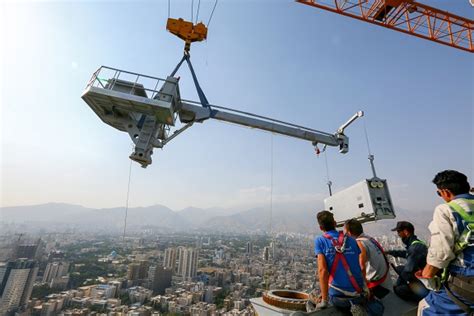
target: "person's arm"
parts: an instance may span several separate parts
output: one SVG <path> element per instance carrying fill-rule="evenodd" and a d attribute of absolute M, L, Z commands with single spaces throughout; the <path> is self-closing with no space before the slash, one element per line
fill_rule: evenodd
<path fill-rule="evenodd" d="M 453 251 L 456 238 L 451 217 L 452 215 L 451 211 L 447 205 L 440 205 L 435 209 L 432 222 L 430 223 L 429 228 L 431 235 L 430 247 L 428 248 L 427 263 L 426 267 L 423 269 L 422 276 L 428 278 L 435 276 L 436 272 L 447 267 L 451 261 L 456 257 Z"/>
<path fill-rule="evenodd" d="M 328 301 L 329 276 L 329 272 L 327 266 L 326 260 L 324 255 L 322 254 L 318 254 L 317 256 L 319 281 L 321 293 L 322 300 L 327 301 Z"/>
<path fill-rule="evenodd" d="M 422 278 L 433 278 L 440 269 L 429 264 L 427 264 L 424 268 L 422 272 Z"/>
<path fill-rule="evenodd" d="M 368 259 L 367 256 L 367 252 L 362 242 L 357 240 L 357 243 L 360 250 L 359 260 L 359 264 L 361 269 L 364 280 L 368 283 L 366 277 L 366 267 Z"/>
<path fill-rule="evenodd" d="M 405 265 L 403 269 L 400 274 L 404 280 L 409 281 L 413 281 L 415 278 L 415 274 L 422 265 L 425 260 L 427 250 L 425 245 L 418 244 L 414 244 L 409 247 L 407 251 L 407 260 Z"/>

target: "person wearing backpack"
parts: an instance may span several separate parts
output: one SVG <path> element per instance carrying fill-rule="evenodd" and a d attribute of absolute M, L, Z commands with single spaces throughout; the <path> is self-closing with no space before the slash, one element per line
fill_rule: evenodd
<path fill-rule="evenodd" d="M 470 186 L 466 175 L 454 170 L 446 170 L 438 173 L 433 180 L 437 188 L 437 193 L 446 203 L 437 206 L 434 211 L 433 219 L 429 226 L 431 234 L 431 242 L 428 251 L 427 264 L 418 276 L 423 281 L 434 289 L 419 304 L 418 315 L 474 315 L 474 195 L 470 193 Z"/>
<path fill-rule="evenodd" d="M 389 273 L 390 266 L 388 260 L 382 247 L 374 238 L 364 233 L 363 226 L 357 219 L 353 218 L 345 222 L 344 229 L 348 235 L 356 239 L 358 245 L 361 252 L 359 259 L 359 263 L 364 277 L 371 294 L 380 299 L 389 294 L 392 287 L 392 282 Z"/>
<path fill-rule="evenodd" d="M 322 309 L 327 307 L 330 303 L 339 309 L 350 312 L 354 315 L 366 315 L 367 297 L 368 290 L 363 277 L 361 269 L 359 265 L 359 257 L 360 251 L 355 239 L 346 235 L 341 231 L 336 230 L 336 223 L 331 212 L 324 210 L 317 214 L 317 220 L 323 235 L 315 237 L 315 255 L 317 256 L 318 270 L 318 276 L 321 293 L 320 302 L 316 305 L 317 309 Z M 381 315 L 383 312 L 383 305 L 381 313 L 369 313 L 369 315 Z"/>

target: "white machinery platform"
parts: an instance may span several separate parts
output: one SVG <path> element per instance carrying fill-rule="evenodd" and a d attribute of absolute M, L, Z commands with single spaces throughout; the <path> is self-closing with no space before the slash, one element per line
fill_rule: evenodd
<path fill-rule="evenodd" d="M 210 118 L 276 133 L 309 141 L 315 146 L 319 144 L 338 147 L 341 153 L 348 153 L 348 139 L 343 130 L 359 117 L 363 116 L 363 112 L 359 112 L 354 115 L 333 134 L 320 131 L 273 119 L 266 117 L 213 105 L 181 100 L 179 88 L 179 78 L 169 76 L 165 79 L 150 76 L 108 67 L 102 66 L 93 75 L 81 97 L 100 118 L 105 123 L 121 131 L 128 133 L 135 145 L 135 149 L 130 158 L 145 167 L 152 163 L 153 148 L 161 148 L 175 137 L 195 123 L 201 123 Z M 178 116 L 181 126 L 171 134 L 171 128 L 176 126 Z"/>

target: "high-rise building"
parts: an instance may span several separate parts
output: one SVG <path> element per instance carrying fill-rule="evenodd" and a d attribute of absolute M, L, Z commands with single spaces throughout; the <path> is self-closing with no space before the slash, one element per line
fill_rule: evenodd
<path fill-rule="evenodd" d="M 159 266 L 151 266 L 149 272 L 149 281 L 150 289 L 152 289 L 155 294 L 161 294 L 161 295 L 165 293 L 165 289 L 171 286 L 172 275 L 172 271 L 170 269 Z"/>
<path fill-rule="evenodd" d="M 52 281 L 57 278 L 60 278 L 67 275 L 68 273 L 69 267 L 69 263 L 65 262 L 51 262 L 47 264 L 47 265 L 44 272 L 42 282 L 46 283 L 51 284 Z"/>
<path fill-rule="evenodd" d="M 178 273 L 182 278 L 187 280 L 191 279 L 197 275 L 197 270 L 199 251 L 198 249 L 192 248 L 178 247 Z"/>
<path fill-rule="evenodd" d="M 248 243 L 247 241 L 246 254 L 251 255 L 253 252 L 253 245 L 252 241 L 249 241 Z"/>
<path fill-rule="evenodd" d="M 268 261 L 269 259 L 269 249 L 268 247 L 264 247 L 263 252 L 263 260 Z"/>
<path fill-rule="evenodd" d="M 176 249 L 177 260 L 176 271 L 176 273 L 177 275 L 182 276 L 182 272 L 184 267 L 185 262 L 184 258 L 185 258 L 186 247 L 181 246 Z"/>
<path fill-rule="evenodd" d="M 168 269 L 170 269 L 174 274 L 176 271 L 176 264 L 177 252 L 176 248 L 168 248 L 165 250 L 163 266 Z"/>
<path fill-rule="evenodd" d="M 137 285 L 147 281 L 148 277 L 148 274 L 149 264 L 148 260 L 140 260 L 139 262 L 135 262 L 128 265 L 127 275 L 127 279 L 129 280 L 132 285 Z"/>
<path fill-rule="evenodd" d="M 149 262 L 148 260 L 140 260 L 139 263 L 138 279 L 140 280 L 144 280 L 148 278 Z"/>
<path fill-rule="evenodd" d="M 1 266 L 0 267 L 0 315 L 5 315 L 12 311 L 18 310 L 25 306 L 30 298 L 33 287 L 33 284 L 36 278 L 38 271 L 38 265 L 36 261 L 21 259 L 15 261 L 11 261 Z"/>
<path fill-rule="evenodd" d="M 132 281 L 137 281 L 138 279 L 139 270 L 140 266 L 138 263 L 131 263 L 128 265 L 127 274 L 127 280 Z"/>
<path fill-rule="evenodd" d="M 16 259 L 24 258 L 27 259 L 37 259 L 40 255 L 40 246 L 39 242 L 37 243 L 18 244 L 16 247 L 15 256 Z"/>
<path fill-rule="evenodd" d="M 21 236 L 20 234 L 20 238 L 16 241 L 13 252 L 12 260 L 19 259 L 26 259 L 35 260 L 33 259 L 39 260 L 42 255 L 44 248 L 44 243 L 41 239 L 33 240 L 26 240 L 28 239 L 20 240 Z"/>
<path fill-rule="evenodd" d="M 276 244 L 273 240 L 270 244 L 270 246 L 271 258 L 276 259 L 277 259 L 277 255 Z"/>

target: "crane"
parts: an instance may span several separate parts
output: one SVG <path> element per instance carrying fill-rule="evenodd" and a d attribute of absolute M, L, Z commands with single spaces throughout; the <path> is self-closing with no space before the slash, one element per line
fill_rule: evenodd
<path fill-rule="evenodd" d="M 209 104 L 205 98 L 198 102 L 181 99 L 179 89 L 179 78 L 171 76 L 164 79 L 104 66 L 102 66 L 93 75 L 81 97 L 99 117 L 103 122 L 123 132 L 127 132 L 136 146 L 129 158 L 139 163 L 145 168 L 152 163 L 153 148 L 162 148 L 168 143 L 195 123 L 202 123 L 209 119 L 214 119 L 284 135 L 309 141 L 315 146 L 319 144 L 327 146 L 339 147 L 340 153 L 347 153 L 349 149 L 349 140 L 345 133 L 345 129 L 358 118 L 364 116 L 362 111 L 357 112 L 334 133 L 328 133 L 286 122 L 250 113 Z M 172 132 L 170 131 L 178 122 L 178 117 L 182 126 Z M 121 78 L 133 78 L 128 81 Z"/>
<path fill-rule="evenodd" d="M 166 80 L 114 68 L 102 66 L 94 73 L 81 97 L 103 122 L 123 132 L 128 133 L 135 146 L 130 158 L 145 168 L 152 163 L 153 149 L 163 147 L 195 123 L 203 123 L 210 119 L 222 121 L 309 141 L 317 148 L 318 144 L 337 147 L 341 153 L 347 153 L 349 149 L 349 140 L 344 130 L 357 119 L 365 114 L 359 110 L 333 133 L 329 133 L 278 120 L 246 112 L 209 104 L 205 96 L 201 96 L 201 102 L 180 99 L 179 78 L 168 76 Z M 325 200 L 328 209 L 341 213 L 351 213 L 347 218 L 356 217 L 364 222 L 396 217 L 386 181 L 376 176 L 372 157 L 371 161 L 374 177 L 336 194 Z M 149 88 L 150 83 L 153 88 Z M 353 207 L 354 202 L 357 207 Z"/>
<path fill-rule="evenodd" d="M 190 59 L 190 52 L 191 43 L 203 41 L 207 38 L 207 27 L 202 23 L 195 23 L 179 19 L 168 18 L 166 27 L 168 31 L 183 40 L 185 44 L 183 57 L 168 77 L 164 79 L 104 66 L 100 67 L 92 76 L 83 94 L 82 98 L 100 118 L 105 123 L 121 131 L 127 132 L 136 146 L 129 158 L 139 163 L 145 168 L 152 163 L 153 148 L 163 148 L 166 144 L 197 122 L 201 123 L 208 119 L 214 119 L 284 135 L 309 141 L 317 148 L 318 143 L 327 146 L 338 146 L 341 153 L 347 153 L 349 149 L 348 137 L 344 133 L 345 129 L 358 118 L 363 116 L 362 110 L 356 113 L 334 133 L 328 133 L 254 114 L 214 105 L 211 106 L 201 88 Z M 179 87 L 179 78 L 175 77 L 176 73 L 185 61 L 189 67 L 200 102 L 189 101 L 181 99 Z M 183 126 L 171 133 L 171 128 L 175 126 L 178 117 Z"/>
<path fill-rule="evenodd" d="M 473 53 L 474 51 L 473 35 L 474 21 L 412 0 L 295 0 L 300 3 L 325 10 L 374 24 L 442 44 Z"/>
<path fill-rule="evenodd" d="M 201 123 L 212 119 L 258 129 L 311 142 L 319 153 L 318 144 L 340 148 L 339 152 L 345 154 L 349 149 L 349 140 L 345 133 L 345 129 L 356 120 L 365 114 L 359 110 L 333 133 L 325 132 L 251 113 L 210 104 L 200 86 L 192 65 L 189 52 L 191 43 L 204 40 L 207 35 L 207 28 L 201 23 L 197 24 L 179 19 L 170 19 L 167 24 L 167 29 L 185 42 L 184 55 L 171 74 L 164 79 L 105 66 L 101 66 L 91 77 L 81 97 L 103 122 L 123 132 L 128 133 L 134 144 L 134 149 L 129 158 L 145 168 L 152 163 L 153 149 L 163 147 L 195 123 Z M 366 180 L 347 196 L 353 197 L 361 192 L 366 196 L 363 204 L 358 200 L 357 216 L 364 221 L 374 221 L 380 219 L 395 217 L 386 181 L 378 178 L 374 174 L 374 178 Z M 189 68 L 200 102 L 181 99 L 179 85 L 179 77 L 174 76 L 185 60 Z M 338 210 L 342 207 L 345 211 L 353 209 L 346 206 L 355 202 L 346 198 L 344 194 L 337 194 L 329 202 L 331 209 Z"/>

